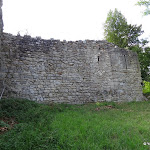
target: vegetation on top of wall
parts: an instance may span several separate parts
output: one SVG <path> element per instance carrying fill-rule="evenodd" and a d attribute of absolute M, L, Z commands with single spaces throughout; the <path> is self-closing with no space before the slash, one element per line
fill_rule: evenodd
<path fill-rule="evenodd" d="M 48 105 L 38 104 L 34 102 L 26 100 L 12 99 L 4 99 L 0 101 L 0 120 L 1 118 L 0 127 L 0 150 L 10 150 L 14 149 L 17 150 L 50 150 L 76 150 L 80 149 L 84 150 L 113 149 L 125 149 L 140 150 L 149 149 L 150 138 L 150 128 L 149 124 L 150 112 L 150 101 L 142 102 L 115 103 L 111 102 L 110 103 L 104 102 L 94 104 L 78 105 L 74 105 L 58 104 Z M 13 127 L 11 124 L 13 121 Z M 6 129 L 3 132 L 2 129 Z"/>

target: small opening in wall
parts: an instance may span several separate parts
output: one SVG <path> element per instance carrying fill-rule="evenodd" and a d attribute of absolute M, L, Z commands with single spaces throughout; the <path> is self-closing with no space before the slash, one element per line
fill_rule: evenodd
<path fill-rule="evenodd" d="M 98 63 L 100 59 L 100 56 L 98 56 Z"/>

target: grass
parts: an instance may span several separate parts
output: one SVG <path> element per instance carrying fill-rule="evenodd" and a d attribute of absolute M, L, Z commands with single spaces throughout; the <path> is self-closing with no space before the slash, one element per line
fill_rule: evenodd
<path fill-rule="evenodd" d="M 0 124 L 0 128 L 6 127 L 7 131 L 1 132 L 0 137 L 0 149 L 3 150 L 135 150 L 149 150 L 150 146 L 142 144 L 145 142 L 150 142 L 150 101 L 140 102 L 116 103 L 111 102 L 106 104 L 106 102 L 93 104 L 80 105 L 76 105 L 58 104 L 50 105 L 38 104 L 34 102 L 26 100 L 12 99 L 4 99 L 0 101 L 0 116 L 1 120 Z M 12 126 L 8 120 L 12 120 L 15 122 Z"/>

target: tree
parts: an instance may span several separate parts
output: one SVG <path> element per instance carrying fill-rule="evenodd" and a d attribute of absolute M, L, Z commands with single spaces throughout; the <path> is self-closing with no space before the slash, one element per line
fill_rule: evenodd
<path fill-rule="evenodd" d="M 142 0 L 138 1 L 136 5 L 141 6 L 145 6 L 146 8 L 144 12 L 142 13 L 145 15 L 149 15 L 150 13 L 150 0 Z"/>
<path fill-rule="evenodd" d="M 129 31 L 126 33 L 128 33 L 127 37 L 128 41 L 126 42 L 128 42 L 128 46 L 127 47 L 131 48 L 129 47 L 133 46 L 141 44 L 144 44 L 145 41 L 146 43 L 148 42 L 144 40 L 144 41 L 139 40 L 139 37 L 145 32 L 143 31 L 142 30 L 142 25 L 136 26 L 138 25 L 132 25 L 130 24 L 128 25 L 126 30 Z"/>
<path fill-rule="evenodd" d="M 106 21 L 104 25 L 104 36 L 107 41 L 113 43 L 118 46 L 122 48 L 124 48 L 139 44 L 140 43 L 139 36 L 143 33 L 142 29 L 142 25 L 139 26 L 135 25 L 128 24 L 124 16 L 123 16 L 116 8 L 114 12 L 110 10 L 110 12 L 108 14 Z"/>
<path fill-rule="evenodd" d="M 110 10 L 110 12 L 108 14 L 106 21 L 104 25 L 104 36 L 107 41 L 115 44 L 119 46 L 120 47 L 126 47 L 127 45 L 127 29 L 126 31 L 128 24 L 127 26 L 127 22 L 124 16 L 123 16 L 116 8 L 114 12 Z"/>
<path fill-rule="evenodd" d="M 143 80 L 150 81 L 149 71 L 148 67 L 150 66 L 150 48 L 143 48 L 146 43 L 148 43 L 148 41 L 144 40 L 139 40 L 140 35 L 143 34 L 144 31 L 142 31 L 142 25 L 139 26 L 135 25 L 128 24 L 124 16 L 123 16 L 116 8 L 114 12 L 110 10 L 110 11 L 108 14 L 106 21 L 104 25 L 104 36 L 107 41 L 113 43 L 119 47 L 124 48 L 137 52 L 140 63 L 142 78 Z"/>

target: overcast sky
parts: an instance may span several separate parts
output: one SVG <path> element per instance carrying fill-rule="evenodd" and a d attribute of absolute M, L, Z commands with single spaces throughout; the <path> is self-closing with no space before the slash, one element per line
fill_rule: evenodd
<path fill-rule="evenodd" d="M 3 0 L 3 12 L 4 28 L 4 32 L 12 33 L 16 35 L 20 31 L 21 35 L 28 34 L 34 37 L 37 36 L 41 36 L 42 38 L 49 39 L 51 38 L 63 40 L 86 40 L 84 39 L 103 40 L 103 25 L 106 19 L 108 13 L 110 9 L 114 10 L 116 8 L 121 11 L 123 15 L 127 18 L 128 23 L 140 25 L 141 24 L 143 25 L 143 29 L 145 33 L 143 37 L 150 37 L 150 16 L 143 17 L 141 13 L 142 8 L 138 6 L 134 6 L 137 0 Z"/>

